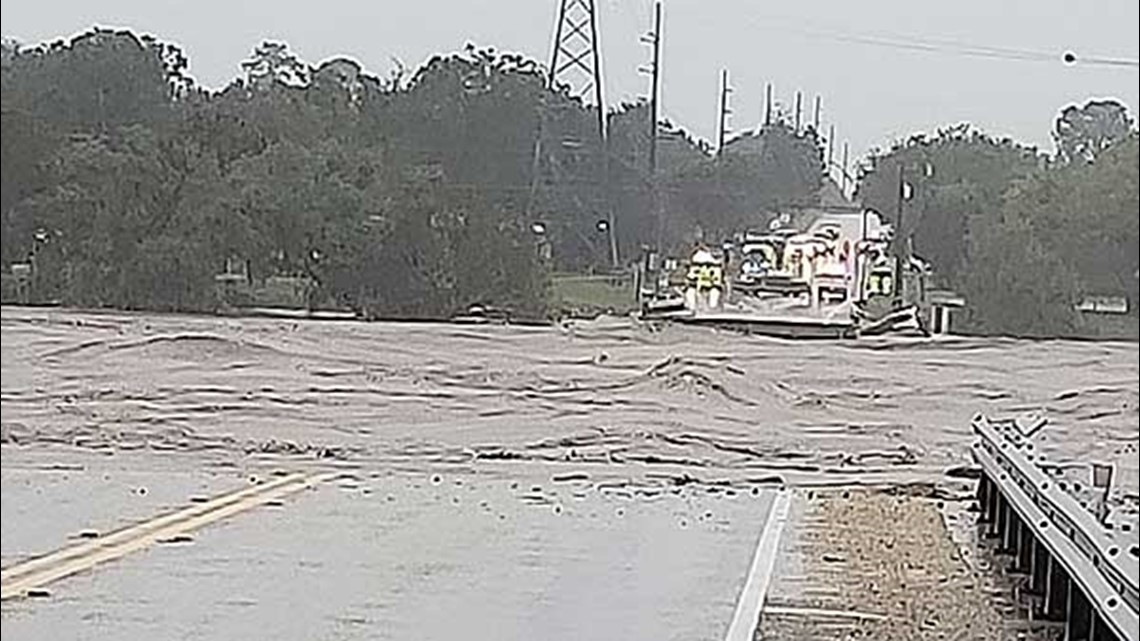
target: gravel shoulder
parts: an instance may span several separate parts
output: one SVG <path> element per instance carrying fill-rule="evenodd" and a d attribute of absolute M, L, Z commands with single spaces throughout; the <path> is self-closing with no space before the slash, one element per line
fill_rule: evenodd
<path fill-rule="evenodd" d="M 900 492 L 831 490 L 799 492 L 793 508 L 794 524 L 782 547 L 774 592 L 757 637 L 765 641 L 805 639 L 830 640 L 874 639 L 878 641 L 961 640 L 993 641 L 1026 638 L 1008 601 L 1008 587 L 999 584 L 1001 577 L 969 561 L 969 550 L 954 541 L 946 525 L 942 500 Z"/>

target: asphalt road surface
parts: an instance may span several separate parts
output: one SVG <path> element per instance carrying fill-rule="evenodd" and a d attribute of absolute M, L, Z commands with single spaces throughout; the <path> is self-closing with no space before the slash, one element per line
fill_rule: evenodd
<path fill-rule="evenodd" d="M 45 587 L 50 598 L 27 598 L 5 602 L 3 622 L 6 639 L 272 638 L 277 639 L 725 639 L 749 574 L 754 553 L 768 520 L 775 491 L 732 492 L 693 486 L 662 489 L 624 485 L 598 486 L 584 475 L 544 476 L 394 471 L 368 473 L 342 470 L 317 485 L 210 526 L 141 542 L 127 555 Z M 12 455 L 4 462 L 4 557 L 34 556 L 52 543 L 49 513 L 59 509 L 72 528 L 106 521 L 109 515 L 133 512 L 152 495 L 174 495 L 181 489 L 208 506 L 193 479 L 202 475 L 186 468 L 142 474 L 143 461 L 88 460 L 80 471 L 75 465 L 45 470 L 36 459 Z M 289 474 L 250 479 L 232 470 L 209 475 L 211 485 L 241 492 L 291 481 Z M 80 495 L 87 514 L 76 518 L 65 507 Z M 109 529 L 78 544 L 96 547 L 113 535 Z"/>

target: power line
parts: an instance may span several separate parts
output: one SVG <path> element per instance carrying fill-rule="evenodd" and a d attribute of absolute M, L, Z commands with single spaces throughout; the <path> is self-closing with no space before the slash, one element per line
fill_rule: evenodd
<path fill-rule="evenodd" d="M 1064 59 L 1066 63 L 1074 63 L 1088 65 L 1114 66 L 1140 68 L 1140 61 L 1136 60 L 1094 57 L 1080 57 L 1071 52 L 1066 52 Z"/>
<path fill-rule="evenodd" d="M 788 24 L 778 25 L 767 19 L 762 23 L 755 17 L 749 21 L 765 29 L 775 29 L 781 32 L 808 38 L 827 40 L 838 42 L 919 52 L 1024 62 L 1058 62 L 1091 66 L 1140 67 L 1140 60 L 1099 56 L 1081 56 L 1069 50 L 1062 53 L 1030 49 L 972 43 L 963 40 L 933 37 L 916 37 L 891 33 L 864 33 L 816 28 L 806 28 Z"/>
<path fill-rule="evenodd" d="M 938 53 L 948 53 L 968 56 L 1028 61 L 1056 61 L 1060 58 L 1056 54 L 1038 51 L 974 45 L 958 41 L 881 36 L 822 31 L 802 30 L 799 35 L 849 43 L 905 50 Z"/>

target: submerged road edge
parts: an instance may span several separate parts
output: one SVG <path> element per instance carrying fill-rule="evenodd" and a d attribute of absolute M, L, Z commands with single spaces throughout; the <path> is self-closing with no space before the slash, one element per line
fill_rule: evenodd
<path fill-rule="evenodd" d="M 759 539 L 746 582 L 737 602 L 733 618 L 725 637 L 725 641 L 752 641 L 759 624 L 762 610 L 771 581 L 782 531 L 787 520 L 790 506 L 790 493 L 787 489 L 778 491 Z"/>

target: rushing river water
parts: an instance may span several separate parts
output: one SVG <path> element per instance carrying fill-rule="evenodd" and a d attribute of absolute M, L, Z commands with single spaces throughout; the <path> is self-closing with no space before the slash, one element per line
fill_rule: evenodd
<path fill-rule="evenodd" d="M 466 464 L 541 461 L 655 468 L 703 479 L 733 480 L 778 477 L 792 484 L 937 480 L 948 467 L 966 463 L 972 415 L 1041 412 L 1049 419 L 1042 447 L 1056 459 L 1117 460 L 1126 493 L 1135 493 L 1138 424 L 1138 350 L 1136 344 L 959 337 L 935 340 L 876 339 L 841 342 L 794 342 L 682 327 L 651 327 L 624 319 L 603 319 L 547 328 L 404 323 L 314 322 L 8 309 L 3 310 L 3 441 L 9 443 L 60 441 L 85 447 L 246 454 L 253 452 L 366 461 L 439 462 Z"/>

